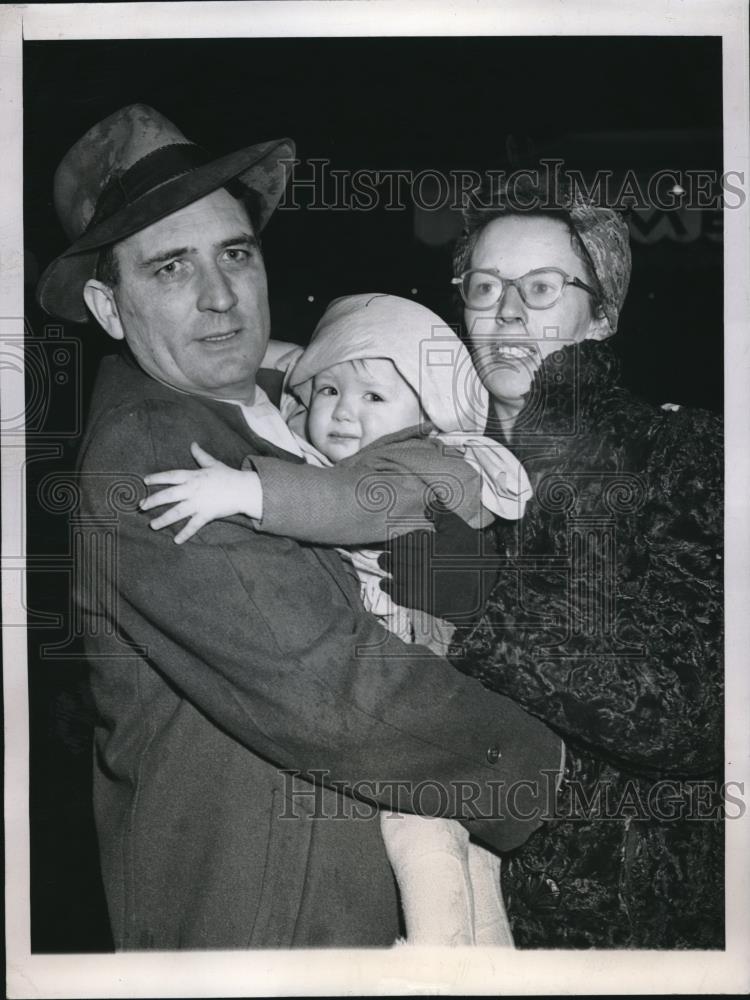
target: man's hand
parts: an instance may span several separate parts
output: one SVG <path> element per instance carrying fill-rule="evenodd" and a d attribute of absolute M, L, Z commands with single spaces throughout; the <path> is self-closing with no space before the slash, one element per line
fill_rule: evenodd
<path fill-rule="evenodd" d="M 381 581 L 380 586 L 399 605 L 423 610 L 438 618 L 443 618 L 455 624 L 466 624 L 478 618 L 498 573 L 490 558 L 496 554 L 494 528 L 479 530 L 471 528 L 460 516 L 448 511 L 436 511 L 434 517 L 435 532 L 415 531 L 392 539 L 379 558 L 379 565 L 394 578 Z"/>
<path fill-rule="evenodd" d="M 182 520 L 189 520 L 174 538 L 175 544 L 182 544 L 210 521 L 240 514 L 259 520 L 262 518 L 262 488 L 256 472 L 235 469 L 214 458 L 193 441 L 190 451 L 200 468 L 193 470 L 172 470 L 145 476 L 146 486 L 167 485 L 171 488 L 158 491 L 140 502 L 140 508 L 144 511 L 167 504 L 175 504 L 172 508 L 150 522 L 152 528 L 158 530 Z"/>

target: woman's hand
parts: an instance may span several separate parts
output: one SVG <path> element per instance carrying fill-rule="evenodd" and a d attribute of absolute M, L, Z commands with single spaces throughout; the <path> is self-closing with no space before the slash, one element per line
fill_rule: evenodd
<path fill-rule="evenodd" d="M 444 619 L 455 625 L 465 625 L 479 620 L 497 574 L 492 558 L 497 554 L 495 528 L 472 529 L 459 515 L 447 510 L 434 510 L 434 532 L 418 530 L 394 537 L 385 546 L 378 560 L 380 568 L 391 575 L 380 581 L 380 589 L 389 594 L 396 604 L 425 611 L 438 619 Z M 454 565 L 458 560 L 460 569 Z"/>
<path fill-rule="evenodd" d="M 182 544 L 208 522 L 238 514 L 242 514 L 260 521 L 262 517 L 262 489 L 258 475 L 254 472 L 235 469 L 216 459 L 193 442 L 190 451 L 200 468 L 193 470 L 172 470 L 149 475 L 143 478 L 147 486 L 167 485 L 171 488 L 158 491 L 140 502 L 140 508 L 144 511 L 167 504 L 175 505 L 149 523 L 156 531 L 187 518 L 187 523 L 174 538 L 175 543 Z"/>

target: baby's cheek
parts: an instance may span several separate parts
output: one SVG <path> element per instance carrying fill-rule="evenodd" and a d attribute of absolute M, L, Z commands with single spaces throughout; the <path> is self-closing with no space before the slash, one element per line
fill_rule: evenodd
<path fill-rule="evenodd" d="M 324 420 L 322 419 L 322 415 L 312 407 L 308 416 L 306 432 L 309 441 L 321 451 L 321 443 L 325 436 Z"/>

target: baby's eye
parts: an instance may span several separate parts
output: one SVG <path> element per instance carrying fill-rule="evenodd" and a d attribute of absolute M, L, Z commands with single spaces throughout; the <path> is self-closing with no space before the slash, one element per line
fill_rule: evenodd
<path fill-rule="evenodd" d="M 373 402 L 385 402 L 384 397 L 378 393 L 372 391 L 365 393 L 365 400 Z"/>
<path fill-rule="evenodd" d="M 335 396 L 338 394 L 336 388 L 332 386 L 328 385 L 324 385 L 317 388 L 317 395 L 328 396 Z"/>

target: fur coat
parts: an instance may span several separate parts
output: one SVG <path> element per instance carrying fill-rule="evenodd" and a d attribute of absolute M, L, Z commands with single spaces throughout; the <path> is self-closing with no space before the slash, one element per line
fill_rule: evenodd
<path fill-rule="evenodd" d="M 504 862 L 503 884 L 517 946 L 544 948 L 719 948 L 723 946 L 723 830 L 721 790 L 723 760 L 722 429 L 720 417 L 704 411 L 651 406 L 617 385 L 617 361 L 607 343 L 583 342 L 550 355 L 540 370 L 508 444 L 527 469 L 535 493 L 522 522 L 496 527 L 501 569 L 483 616 L 458 632 L 455 665 L 518 703 L 559 732 L 569 746 L 566 776 L 546 824 Z"/>

